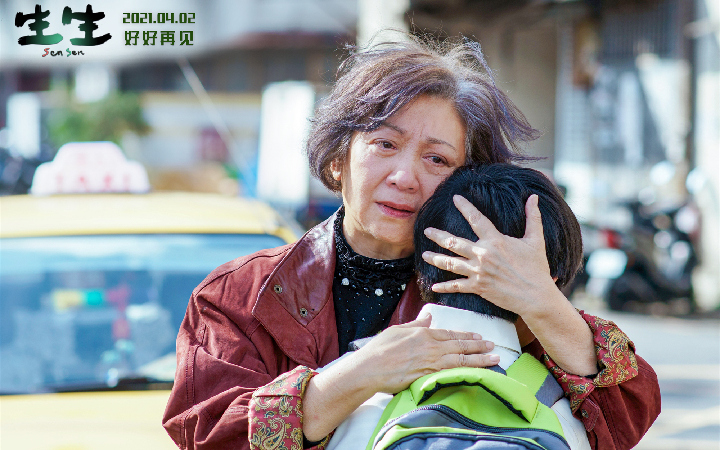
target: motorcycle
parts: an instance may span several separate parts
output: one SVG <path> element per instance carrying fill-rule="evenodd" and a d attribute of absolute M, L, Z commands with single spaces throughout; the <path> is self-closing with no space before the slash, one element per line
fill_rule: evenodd
<path fill-rule="evenodd" d="M 662 305 L 681 307 L 679 312 L 690 313 L 696 309 L 692 284 L 692 273 L 698 262 L 694 239 L 699 228 L 699 213 L 691 202 L 673 206 L 647 205 L 636 200 L 621 203 L 632 215 L 632 226 L 626 231 L 603 228 L 608 245 L 595 250 L 589 255 L 586 268 L 589 278 L 587 287 L 604 298 L 609 308 L 615 310 L 639 310 L 645 306 Z"/>

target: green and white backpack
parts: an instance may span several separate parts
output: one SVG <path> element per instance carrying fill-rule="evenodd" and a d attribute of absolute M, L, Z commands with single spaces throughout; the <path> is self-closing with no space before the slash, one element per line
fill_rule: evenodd
<path fill-rule="evenodd" d="M 542 450 L 569 449 L 561 424 L 551 406 L 563 396 L 562 389 L 543 364 L 530 355 L 522 354 L 503 374 L 501 369 L 458 368 L 445 370 L 419 378 L 405 390 L 397 394 L 386 407 L 370 442 L 366 450 L 510 450 L 525 449 Z"/>

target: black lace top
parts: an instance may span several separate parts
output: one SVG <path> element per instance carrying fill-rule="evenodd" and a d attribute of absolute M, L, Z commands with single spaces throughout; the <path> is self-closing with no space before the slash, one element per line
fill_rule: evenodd
<path fill-rule="evenodd" d="M 345 211 L 341 208 L 334 223 L 335 241 L 337 250 L 336 265 L 333 286 L 333 293 L 339 341 L 340 356 L 348 351 L 348 344 L 355 340 L 375 335 L 386 327 L 408 283 L 414 274 L 414 265 L 413 256 L 392 260 L 378 260 L 357 254 L 348 244 L 342 231 L 342 223 Z"/>

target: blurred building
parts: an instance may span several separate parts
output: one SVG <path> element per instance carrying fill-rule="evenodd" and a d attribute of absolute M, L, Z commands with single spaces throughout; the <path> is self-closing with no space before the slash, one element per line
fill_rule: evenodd
<path fill-rule="evenodd" d="M 720 6 L 717 0 L 560 0 L 178 0 L 104 2 L 92 5 L 106 16 L 97 22 L 96 35 L 110 33 L 113 37 L 102 45 L 86 48 L 83 55 L 68 55 L 69 39 L 78 36 L 78 22 L 62 25 L 63 7 L 83 12 L 88 2 L 49 0 L 41 2 L 41 10 L 50 12 L 45 35 L 61 34 L 64 40 L 52 45 L 17 45 L 18 38 L 31 33 L 27 23 L 17 28 L 12 20 L 18 12 L 32 14 L 36 2 L 5 0 L 0 7 L 0 94 L 0 145 L 29 156 L 39 152 L 47 137 L 41 125 L 47 111 L 62 101 L 57 92 L 69 90 L 79 102 L 95 100 L 114 90 L 140 93 L 144 115 L 152 131 L 143 137 L 128 135 L 122 144 L 128 156 L 164 173 L 163 182 L 168 186 L 186 189 L 189 177 L 184 169 L 215 161 L 237 169 L 246 193 L 253 189 L 261 137 L 262 92 L 271 83 L 287 81 L 308 82 L 319 98 L 334 78 L 344 43 L 366 44 L 378 29 L 389 26 L 434 34 L 439 38 L 462 35 L 480 42 L 499 83 L 543 136 L 526 149 L 530 154 L 545 157 L 536 166 L 553 172 L 557 181 L 567 187 L 568 201 L 582 221 L 627 227 L 630 215 L 614 206 L 619 199 L 640 198 L 645 201 L 682 202 L 692 198 L 702 212 L 702 232 L 699 241 L 702 264 L 696 278 L 698 301 L 707 308 L 720 305 L 720 74 Z M 215 169 L 207 168 L 198 178 L 223 177 Z M 161 32 L 173 33 L 177 41 L 161 43 Z M 157 41 L 144 42 L 151 30 L 158 32 Z M 33 120 L 11 120 L 8 107 L 18 116 Z M 139 23 L 152 12 L 155 24 Z M 41 56 L 45 47 L 61 56 Z M 310 186 L 310 197 L 323 190 Z M 167 22 L 172 13 L 176 23 Z"/>
<path fill-rule="evenodd" d="M 568 202 L 582 221 L 622 228 L 630 226 L 630 211 L 617 207 L 620 200 L 639 199 L 646 203 L 679 204 L 693 200 L 702 212 L 702 229 L 698 240 L 701 265 L 693 278 L 698 304 L 706 309 L 720 306 L 720 102 L 720 2 L 713 0 L 410 0 L 405 22 L 416 32 L 433 32 L 441 37 L 463 35 L 480 42 L 500 85 L 543 134 L 527 151 L 546 158 L 536 164 L 553 172 L 557 181 L 568 189 Z"/>
<path fill-rule="evenodd" d="M 73 12 L 85 11 L 88 1 L 48 0 L 38 2 L 46 23 L 43 35 L 62 35 L 60 43 L 44 45 L 18 45 L 18 39 L 31 34 L 31 18 L 18 28 L 13 20 L 17 14 L 33 14 L 36 2 L 8 0 L 0 5 L 0 75 L 0 129 L 7 128 L 0 145 L 27 156 L 37 156 L 47 138 L 47 130 L 42 128 L 48 112 L 67 101 L 66 92 L 71 92 L 74 102 L 96 101 L 115 91 L 139 93 L 150 133 L 141 137 L 130 135 L 121 143 L 128 156 L 145 164 L 153 174 L 162 173 L 154 178 L 173 187 L 187 187 L 188 176 L 182 172 L 204 162 L 221 163 L 240 168 L 240 173 L 250 179 L 257 160 L 262 90 L 270 83 L 292 80 L 308 82 L 321 93 L 335 74 L 343 45 L 354 41 L 357 18 L 355 1 L 339 0 L 204 1 L 194 0 L 145 2 L 134 0 L 123 2 L 97 2 L 90 5 L 106 17 L 96 21 L 95 37 L 110 34 L 111 38 L 101 45 L 80 47 L 69 41 L 84 34 L 79 30 L 80 20 L 63 25 L 63 11 L 68 6 Z M 8 107 L 14 116 L 35 119 L 14 121 L 8 115 Z M 175 41 L 161 41 L 164 32 Z"/>

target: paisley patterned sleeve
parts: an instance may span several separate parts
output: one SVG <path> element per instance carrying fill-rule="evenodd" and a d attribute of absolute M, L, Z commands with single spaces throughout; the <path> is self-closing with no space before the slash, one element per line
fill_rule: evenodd
<path fill-rule="evenodd" d="M 304 443 L 302 425 L 303 420 L 302 403 L 302 398 L 309 381 L 317 373 L 306 366 L 299 366 L 294 369 L 281 375 L 272 382 L 257 389 L 253 394 L 249 406 L 249 430 L 250 448 L 254 450 L 302 450 Z M 328 436 L 311 449 L 324 450 L 331 436 Z"/>
<path fill-rule="evenodd" d="M 600 372 L 592 378 L 568 373 L 559 367 L 543 349 L 542 351 L 541 360 L 558 381 L 570 400 L 572 411 L 577 411 L 584 400 L 594 389 L 616 385 L 633 378 L 638 374 L 638 366 L 635 354 L 635 348 L 633 343 L 624 332 L 619 329 L 615 323 L 597 317 L 578 310 L 581 315 L 593 332 L 598 365 Z"/>

